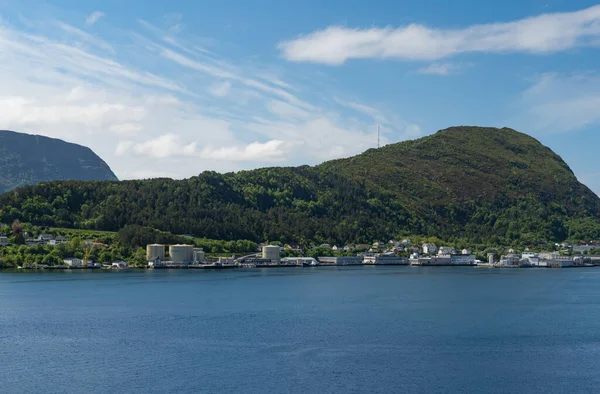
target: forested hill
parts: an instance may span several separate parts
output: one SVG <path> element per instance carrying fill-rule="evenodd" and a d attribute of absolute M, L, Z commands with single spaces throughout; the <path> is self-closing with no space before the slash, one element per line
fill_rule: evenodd
<path fill-rule="evenodd" d="M 117 230 L 128 224 L 139 224 L 180 234 L 187 233 L 214 239 L 280 240 L 302 242 L 370 242 L 377 239 L 385 240 L 400 234 L 434 235 L 450 241 L 459 238 L 475 243 L 518 244 L 552 240 L 600 238 L 600 199 L 577 179 L 564 161 L 533 138 L 510 129 L 454 127 L 427 137 L 370 150 L 355 157 L 327 162 L 315 167 L 269 168 L 225 174 L 206 172 L 186 180 L 161 179 L 115 182 L 52 182 L 24 188 L 0 196 L 0 221 L 8 223 L 15 219 L 40 225 L 108 230 Z"/>
<path fill-rule="evenodd" d="M 19 187 L 27 185 L 33 185 L 43 181 L 64 180 L 118 180 L 107 164 L 90 149 L 86 147 L 47 137 L 0 130 L 0 193 Z"/>

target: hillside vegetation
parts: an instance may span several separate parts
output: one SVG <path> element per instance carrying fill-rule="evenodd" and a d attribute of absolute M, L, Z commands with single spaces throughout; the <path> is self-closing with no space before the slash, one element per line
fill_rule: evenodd
<path fill-rule="evenodd" d="M 448 240 L 460 239 L 479 244 L 526 244 L 538 241 L 600 238 L 600 199 L 578 180 L 560 157 L 531 137 L 507 128 L 453 127 L 420 139 L 373 149 L 354 157 L 327 162 L 314 167 L 277 167 L 223 174 L 206 172 L 186 180 L 159 179 L 115 182 L 92 182 L 58 181 L 22 188 L 0 196 L 0 221 L 8 223 L 15 219 L 40 225 L 100 230 L 117 231 L 127 225 L 142 225 L 178 234 L 187 234 L 214 239 L 319 243 L 369 242 L 404 234 L 435 236 Z"/>
<path fill-rule="evenodd" d="M 44 181 L 63 180 L 118 180 L 107 164 L 90 149 L 86 147 L 51 138 L 8 131 L 0 130 L 0 193 L 27 185 L 33 185 Z"/>

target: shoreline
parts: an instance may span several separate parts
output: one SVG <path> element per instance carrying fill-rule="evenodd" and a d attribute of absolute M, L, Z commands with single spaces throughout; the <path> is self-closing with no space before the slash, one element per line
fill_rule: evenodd
<path fill-rule="evenodd" d="M 156 267 L 138 267 L 116 268 L 94 267 L 54 267 L 50 266 L 46 267 L 0 267 L 0 274 L 4 271 L 26 272 L 31 271 L 108 271 L 112 272 L 135 271 L 174 270 L 221 270 L 279 268 L 307 268 L 312 269 L 336 267 L 373 267 L 400 266 L 421 268 L 424 267 L 465 267 L 495 269 L 547 269 L 580 268 L 592 268 L 600 266 L 591 264 L 583 265 L 558 267 L 546 266 L 506 266 L 446 264 L 434 265 L 391 264 L 346 264 L 342 265 L 328 264 L 312 266 L 307 266 L 287 264 L 274 264 L 270 265 L 220 265 L 176 265 Z"/>

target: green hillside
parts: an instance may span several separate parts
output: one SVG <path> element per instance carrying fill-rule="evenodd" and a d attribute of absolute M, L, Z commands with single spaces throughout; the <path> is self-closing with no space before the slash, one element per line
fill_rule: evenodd
<path fill-rule="evenodd" d="M 510 129 L 454 127 L 427 137 L 370 150 L 355 157 L 327 162 L 315 167 L 277 167 L 223 174 L 208 171 L 187 180 L 159 179 L 117 182 L 52 182 L 23 188 L 0 196 L 0 221 L 8 223 L 15 219 L 40 225 L 115 231 L 129 224 L 143 225 L 179 234 L 192 234 L 213 239 L 246 239 L 254 241 L 271 240 L 320 243 L 369 242 L 378 239 L 385 240 L 400 234 L 434 235 L 447 240 L 460 239 L 476 243 L 511 244 L 578 239 L 600 238 L 600 199 L 577 179 L 561 158 L 533 138 Z"/>
<path fill-rule="evenodd" d="M 0 130 L 0 193 L 27 185 L 31 185 L 46 181 L 61 180 L 118 180 L 108 165 L 89 148 L 60 140 L 41 136 L 19 133 L 11 131 Z"/>

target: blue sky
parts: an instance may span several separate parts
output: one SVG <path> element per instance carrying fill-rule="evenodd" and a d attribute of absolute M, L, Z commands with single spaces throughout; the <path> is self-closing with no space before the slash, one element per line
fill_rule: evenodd
<path fill-rule="evenodd" d="M 454 125 L 508 126 L 533 136 L 562 156 L 582 181 L 600 194 L 600 169 L 597 163 L 600 115 L 600 5 L 590 1 L 530 1 L 476 2 L 471 0 L 443 1 L 288 1 L 94 0 L 0 0 L 0 128 L 52 136 L 87 145 L 104 158 L 121 179 L 166 176 L 183 179 L 205 170 L 232 171 L 265 166 L 311 164 L 358 153 L 377 144 L 377 123 L 381 128 L 383 144 L 417 138 Z"/>

